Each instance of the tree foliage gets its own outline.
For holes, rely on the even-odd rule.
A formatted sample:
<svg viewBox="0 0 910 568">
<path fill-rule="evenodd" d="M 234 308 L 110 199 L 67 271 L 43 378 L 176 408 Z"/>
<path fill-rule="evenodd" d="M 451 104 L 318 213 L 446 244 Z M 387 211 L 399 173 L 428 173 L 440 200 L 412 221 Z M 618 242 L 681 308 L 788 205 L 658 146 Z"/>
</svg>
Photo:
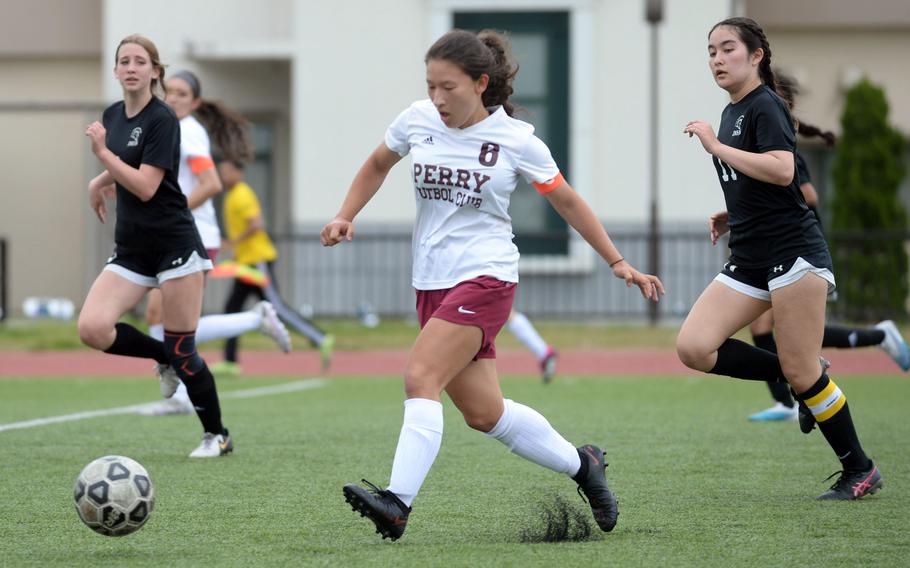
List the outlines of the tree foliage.
<svg viewBox="0 0 910 568">
<path fill-rule="evenodd" d="M 906 316 L 905 306 L 908 294 L 908 258 L 904 240 L 907 228 L 907 214 L 899 199 L 898 190 L 907 170 L 903 160 L 905 139 L 888 121 L 889 108 L 883 90 L 864 79 L 849 90 L 841 119 L 842 131 L 833 166 L 834 196 L 832 202 L 832 249 L 842 313 L 850 319 L 865 321 Z"/>
</svg>

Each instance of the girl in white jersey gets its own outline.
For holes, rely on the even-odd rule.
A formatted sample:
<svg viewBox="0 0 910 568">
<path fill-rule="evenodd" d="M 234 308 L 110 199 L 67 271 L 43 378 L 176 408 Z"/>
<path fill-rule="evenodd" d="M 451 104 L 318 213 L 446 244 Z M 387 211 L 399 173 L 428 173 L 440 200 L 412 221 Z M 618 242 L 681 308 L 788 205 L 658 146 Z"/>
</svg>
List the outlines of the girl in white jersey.
<svg viewBox="0 0 910 568">
<path fill-rule="evenodd" d="M 429 99 L 416 102 L 400 114 L 357 174 L 338 213 L 321 231 L 322 244 L 329 247 L 354 237 L 353 220 L 379 188 L 391 168 L 407 154 L 411 154 L 417 213 L 413 236 L 413 282 L 422 329 L 410 353 L 405 372 L 405 411 L 388 490 L 347 485 L 342 490 L 353 509 L 370 518 L 383 538 L 397 539 L 403 534 L 412 503 L 439 451 L 443 426 L 442 391 L 446 391 L 470 426 L 503 443 L 513 452 L 537 464 L 572 477 L 586 495 L 601 530 L 613 530 L 618 514 L 615 500 L 606 483 L 604 453 L 593 444 L 575 448 L 534 409 L 503 398 L 496 371 L 494 338 L 509 316 L 518 278 L 518 249 L 514 246 L 508 204 L 520 176 L 530 181 L 570 225 L 582 235 L 628 286 L 637 285 L 645 298 L 657 301 L 664 288 L 658 278 L 638 272 L 624 260 L 587 204 L 564 181 L 545 144 L 533 135 L 533 126 L 512 118 L 511 84 L 517 72 L 504 38 L 494 32 L 473 33 L 454 29 L 432 45 L 425 58 Z"/>
<path fill-rule="evenodd" d="M 248 123 L 241 115 L 220 103 L 202 98 L 200 81 L 194 73 L 182 69 L 169 77 L 165 84 L 165 101 L 173 110 L 179 120 L 181 137 L 178 181 L 210 259 L 215 262 L 222 241 L 212 198 L 223 190 L 212 156 L 209 132 L 213 135 L 217 148 L 230 159 L 240 162 L 252 160 L 252 145 L 249 139 Z M 250 311 L 205 316 L 200 319 L 196 334 L 197 343 L 236 337 L 247 332 L 258 330 L 272 337 L 283 351 L 290 351 L 290 337 L 271 303 L 262 300 Z M 192 413 L 193 409 L 185 387 L 167 365 L 157 367 L 163 395 L 168 399 L 159 404 L 141 409 L 139 413 L 153 415 L 182 414 Z M 160 291 L 152 290 L 148 296 L 146 315 L 150 335 L 158 340 L 163 337 Z"/>
</svg>

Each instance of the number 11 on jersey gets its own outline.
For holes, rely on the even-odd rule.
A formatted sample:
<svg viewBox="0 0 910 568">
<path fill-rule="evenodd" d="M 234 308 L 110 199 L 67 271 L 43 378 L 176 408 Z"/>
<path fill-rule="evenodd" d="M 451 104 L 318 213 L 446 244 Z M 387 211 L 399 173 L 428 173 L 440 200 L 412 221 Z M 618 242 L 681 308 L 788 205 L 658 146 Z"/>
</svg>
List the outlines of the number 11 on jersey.
<svg viewBox="0 0 910 568">
<path fill-rule="evenodd" d="M 737 177 L 735 170 L 728 164 L 715 157 L 714 159 L 720 171 L 721 178 L 723 182 L 727 182 L 731 180 L 736 181 Z"/>
</svg>

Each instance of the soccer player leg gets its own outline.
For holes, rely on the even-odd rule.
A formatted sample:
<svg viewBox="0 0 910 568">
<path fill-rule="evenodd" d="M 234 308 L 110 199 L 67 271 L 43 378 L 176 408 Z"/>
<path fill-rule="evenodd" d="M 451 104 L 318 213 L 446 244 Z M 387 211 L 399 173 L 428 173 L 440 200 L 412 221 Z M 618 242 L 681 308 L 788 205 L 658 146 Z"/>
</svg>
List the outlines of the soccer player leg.
<svg viewBox="0 0 910 568">
<path fill-rule="evenodd" d="M 820 429 L 843 467 L 840 476 L 830 490 L 821 495 L 818 499 L 856 499 L 879 490 L 882 484 L 881 475 L 860 444 L 845 396 L 820 365 L 817 355 L 821 345 L 824 326 L 825 303 L 829 282 L 815 273 L 807 272 L 772 290 L 772 301 L 775 306 L 775 333 L 780 339 L 779 348 L 783 369 L 800 398 L 811 411 Z"/>
<path fill-rule="evenodd" d="M 120 317 L 139 302 L 148 290 L 147 284 L 154 284 L 154 278 L 145 283 L 139 283 L 117 272 L 105 269 L 96 279 L 85 301 L 78 320 L 78 330 L 80 338 L 86 345 L 112 354 L 153 359 L 161 363 L 167 362 L 162 343 L 153 339 L 126 323 L 118 323 Z"/>
<path fill-rule="evenodd" d="M 689 313 L 678 334 L 676 346 L 678 355 L 682 363 L 695 370 L 747 380 L 770 381 L 784 381 L 777 356 L 771 353 L 730 337 L 766 311 L 770 305 L 749 287 L 735 286 L 730 279 L 721 279 L 723 272 L 703 292 Z"/>
<path fill-rule="evenodd" d="M 227 431 L 222 425 L 220 406 L 214 379 L 205 362 L 198 354 L 195 344 L 195 326 L 198 321 L 202 300 L 202 272 L 195 272 L 187 275 L 164 280 L 161 285 L 163 297 L 163 309 L 165 330 L 165 347 L 172 367 L 186 386 L 190 398 L 202 423 L 205 434 L 202 445 L 192 453 L 204 458 L 221 455 L 232 451 L 232 443 Z"/>
<path fill-rule="evenodd" d="M 767 381 L 767 385 L 775 404 L 767 409 L 760 411 L 749 416 L 749 421 L 781 421 L 797 419 L 797 408 L 790 391 L 790 387 L 788 383 L 781 381 Z M 754 345 L 759 348 L 772 353 L 778 353 L 773 333 L 773 310 L 768 310 L 749 325 Z"/>
<path fill-rule="evenodd" d="M 440 396 L 447 383 L 470 362 L 480 345 L 480 330 L 431 317 L 420 333 L 411 351 L 405 372 L 405 386 L 406 396 L 404 418 L 393 462 L 389 486 L 385 491 L 366 481 L 370 490 L 355 484 L 344 485 L 343 491 L 346 499 L 353 509 L 371 520 L 382 537 L 396 540 L 403 535 L 412 504 L 437 456 L 441 443 L 443 428 L 443 412 Z"/>
</svg>

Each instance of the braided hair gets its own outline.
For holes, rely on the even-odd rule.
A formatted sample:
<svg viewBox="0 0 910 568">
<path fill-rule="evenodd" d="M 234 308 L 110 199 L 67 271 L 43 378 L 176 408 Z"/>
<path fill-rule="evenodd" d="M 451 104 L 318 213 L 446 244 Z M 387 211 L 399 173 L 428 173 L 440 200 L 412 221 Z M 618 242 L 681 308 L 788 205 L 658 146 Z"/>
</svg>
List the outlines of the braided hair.
<svg viewBox="0 0 910 568">
<path fill-rule="evenodd" d="M 778 87 L 777 92 L 786 103 L 792 112 L 795 103 L 795 99 L 800 93 L 800 87 L 795 78 L 782 72 L 779 69 L 774 71 L 777 79 L 777 83 Z M 834 146 L 836 141 L 836 137 L 834 133 L 830 131 L 825 131 L 813 125 L 804 122 L 800 120 L 796 120 L 798 133 L 805 137 L 821 137 L 825 142 L 826 146 L 830 148 Z"/>
<path fill-rule="evenodd" d="M 435 42 L 426 53 L 425 62 L 435 59 L 452 62 L 475 81 L 485 74 L 490 78 L 482 97 L 483 106 L 489 107 L 501 105 L 509 116 L 514 116 L 515 106 L 508 101 L 513 92 L 512 83 L 518 72 L 518 66 L 511 54 L 508 40 L 504 34 L 491 30 L 483 30 L 476 34 L 465 30 L 456 29 L 446 33 Z"/>
<path fill-rule="evenodd" d="M 763 57 L 759 64 L 759 75 L 762 82 L 776 93 L 780 95 L 778 88 L 778 82 L 771 66 L 771 60 L 772 54 L 768 40 L 761 26 L 754 20 L 744 17 L 734 17 L 722 21 L 714 25 L 709 32 L 709 36 L 717 28 L 723 26 L 733 28 L 736 34 L 745 45 L 750 55 L 755 53 L 760 47 L 763 51 Z"/>
</svg>

